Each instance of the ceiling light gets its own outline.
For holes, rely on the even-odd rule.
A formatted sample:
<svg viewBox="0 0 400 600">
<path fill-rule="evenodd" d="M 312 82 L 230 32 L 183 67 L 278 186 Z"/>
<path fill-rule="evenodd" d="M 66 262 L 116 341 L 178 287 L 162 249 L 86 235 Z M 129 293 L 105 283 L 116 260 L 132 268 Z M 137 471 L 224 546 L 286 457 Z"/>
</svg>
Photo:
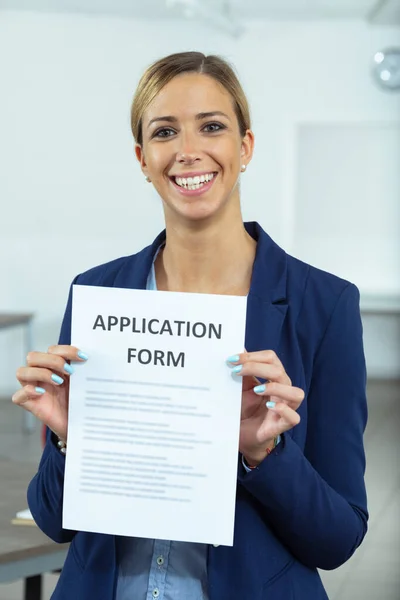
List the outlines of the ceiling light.
<svg viewBox="0 0 400 600">
<path fill-rule="evenodd" d="M 400 48 L 390 48 L 385 50 L 377 52 L 374 57 L 374 64 L 372 69 L 372 73 L 376 82 L 378 83 L 381 88 L 390 91 L 395 91 L 400 90 Z"/>
<path fill-rule="evenodd" d="M 166 0 L 166 6 L 177 15 L 191 20 L 195 19 L 210 27 L 216 28 L 234 37 L 238 37 L 243 33 L 244 29 L 236 19 L 232 16 L 230 4 L 226 1 L 216 0 L 212 3 L 205 0 Z"/>
</svg>

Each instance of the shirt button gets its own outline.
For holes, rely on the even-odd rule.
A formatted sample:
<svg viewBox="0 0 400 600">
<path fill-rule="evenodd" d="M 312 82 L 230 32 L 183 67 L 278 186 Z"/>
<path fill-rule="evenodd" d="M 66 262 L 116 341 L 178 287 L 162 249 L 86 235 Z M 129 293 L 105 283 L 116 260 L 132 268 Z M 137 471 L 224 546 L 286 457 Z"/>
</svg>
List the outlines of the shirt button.
<svg viewBox="0 0 400 600">
<path fill-rule="evenodd" d="M 164 560 L 163 556 L 159 556 L 157 559 L 157 564 L 160 566 L 164 564 Z"/>
<path fill-rule="evenodd" d="M 160 593 L 158 588 L 155 588 L 152 593 L 153 598 L 158 598 Z"/>
</svg>

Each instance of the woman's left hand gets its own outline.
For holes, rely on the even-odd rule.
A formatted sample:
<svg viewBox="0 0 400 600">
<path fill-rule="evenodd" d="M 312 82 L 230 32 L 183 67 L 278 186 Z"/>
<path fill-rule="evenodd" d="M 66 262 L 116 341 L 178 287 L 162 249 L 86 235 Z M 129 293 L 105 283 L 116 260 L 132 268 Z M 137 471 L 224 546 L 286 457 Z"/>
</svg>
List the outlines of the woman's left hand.
<svg viewBox="0 0 400 600">
<path fill-rule="evenodd" d="M 229 360 L 229 364 L 233 366 L 234 375 L 243 377 L 243 384 L 239 449 L 248 464 L 252 466 L 258 465 L 267 455 L 267 450 L 272 448 L 276 437 L 300 423 L 300 416 L 296 411 L 305 397 L 304 391 L 299 388 L 294 387 L 275 351 L 267 350 L 240 354 L 237 361 Z M 261 385 L 257 378 L 268 380 Z"/>
</svg>

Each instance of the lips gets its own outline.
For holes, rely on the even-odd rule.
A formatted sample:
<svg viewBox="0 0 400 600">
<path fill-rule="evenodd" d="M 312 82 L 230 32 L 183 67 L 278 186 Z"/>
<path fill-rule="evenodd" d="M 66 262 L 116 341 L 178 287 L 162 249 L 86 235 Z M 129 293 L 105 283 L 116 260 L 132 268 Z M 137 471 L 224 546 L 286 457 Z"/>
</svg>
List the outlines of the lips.
<svg viewBox="0 0 400 600">
<path fill-rule="evenodd" d="M 179 176 L 171 176 L 170 180 L 174 188 L 180 192 L 183 196 L 196 196 L 201 195 L 208 191 L 212 186 L 217 178 L 218 174 L 214 172 L 208 172 L 206 173 L 201 173 L 185 174 L 185 177 Z M 204 182 L 200 180 L 204 178 Z M 177 182 L 178 179 L 179 185 Z"/>
<path fill-rule="evenodd" d="M 214 178 L 216 172 L 210 171 L 211 172 L 195 173 L 186 173 L 182 175 L 176 175 L 172 176 L 173 180 L 177 185 L 186 189 L 197 189 Z"/>
</svg>

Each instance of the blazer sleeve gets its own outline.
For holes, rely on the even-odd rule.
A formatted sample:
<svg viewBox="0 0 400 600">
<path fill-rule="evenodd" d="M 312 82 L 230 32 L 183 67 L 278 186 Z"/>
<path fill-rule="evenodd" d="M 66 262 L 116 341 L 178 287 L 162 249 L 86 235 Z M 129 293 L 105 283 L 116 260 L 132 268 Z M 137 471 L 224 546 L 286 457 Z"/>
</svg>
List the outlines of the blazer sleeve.
<svg viewBox="0 0 400 600">
<path fill-rule="evenodd" d="M 278 537 L 302 563 L 312 568 L 333 569 L 347 561 L 366 535 L 368 515 L 364 480 L 365 462 L 363 438 L 367 417 L 366 388 L 366 372 L 359 305 L 359 291 L 353 284 L 348 284 L 341 293 L 315 357 L 312 377 L 307 401 L 308 419 L 307 436 L 304 454 L 290 434 L 284 434 L 281 444 L 252 473 L 246 473 L 239 463 L 239 482 L 263 505 L 267 521 Z"/>
<path fill-rule="evenodd" d="M 27 494 L 28 504 L 35 522 L 44 533 L 55 542 L 64 543 L 72 541 L 76 531 L 62 529 L 63 492 L 65 465 L 65 458 L 56 446 L 54 434 L 47 427 L 46 436 L 46 442 L 37 473 L 29 484 Z M 64 316 L 58 344 L 69 345 L 71 340 L 72 285 L 78 282 L 78 275 L 72 283 Z"/>
</svg>

